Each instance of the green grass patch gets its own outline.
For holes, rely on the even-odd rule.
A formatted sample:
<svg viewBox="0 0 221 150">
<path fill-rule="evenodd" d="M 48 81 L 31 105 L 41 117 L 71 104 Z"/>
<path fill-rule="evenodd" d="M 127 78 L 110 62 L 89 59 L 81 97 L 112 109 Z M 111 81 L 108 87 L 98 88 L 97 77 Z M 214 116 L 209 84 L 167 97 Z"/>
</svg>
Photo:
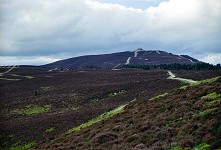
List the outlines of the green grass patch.
<svg viewBox="0 0 221 150">
<path fill-rule="evenodd" d="M 31 143 L 17 144 L 19 143 L 14 144 L 9 148 L 5 148 L 5 150 L 26 150 L 30 148 L 36 144 L 35 142 L 29 142 Z"/>
<path fill-rule="evenodd" d="M 182 86 L 178 89 L 185 90 L 186 90 L 187 87 L 192 86 L 196 86 L 202 84 L 206 84 L 214 82 L 220 78 L 220 77 L 221 76 L 209 79 L 198 81 L 196 81 L 189 84 L 191 85 L 187 86 Z"/>
<path fill-rule="evenodd" d="M 31 76 L 26 76 L 15 74 L 11 74 L 11 76 L 20 77 L 22 77 L 30 79 L 35 78 Z"/>
<path fill-rule="evenodd" d="M 188 86 L 182 86 L 178 89 L 185 90 L 186 90 Z"/>
<path fill-rule="evenodd" d="M 191 149 L 192 148 L 182 148 L 179 146 L 172 147 L 168 150 L 211 150 L 211 146 L 205 143 L 202 143 L 198 145 Z"/>
<path fill-rule="evenodd" d="M 218 110 L 217 106 L 216 108 L 210 108 L 203 111 L 198 114 L 201 116 L 203 116 L 211 114 Z"/>
<path fill-rule="evenodd" d="M 45 133 L 46 132 L 47 133 L 53 132 L 55 129 L 53 127 L 46 129 Z"/>
<path fill-rule="evenodd" d="M 91 103 L 95 103 L 99 101 L 99 99 L 97 98 L 92 99 L 90 101 Z"/>
<path fill-rule="evenodd" d="M 29 105 L 24 108 L 22 109 L 16 109 L 10 112 L 19 114 L 32 115 L 37 114 L 45 112 L 49 110 L 51 106 L 50 105 L 46 105 L 42 107 L 42 106 L 33 105 Z"/>
<path fill-rule="evenodd" d="M 218 93 L 215 92 L 211 93 L 207 95 L 202 97 L 202 99 L 213 99 L 211 100 L 220 99 L 221 98 L 221 94 L 216 94 Z"/>
<path fill-rule="evenodd" d="M 15 81 L 21 80 L 22 79 L 18 79 L 6 78 L 0 78 L 0 80 Z"/>
<path fill-rule="evenodd" d="M 202 143 L 197 146 L 192 149 L 194 150 L 211 150 L 211 146 L 205 143 Z"/>
<path fill-rule="evenodd" d="M 22 76 L 29 79 L 31 79 L 35 77 L 29 76 Z"/>
<path fill-rule="evenodd" d="M 165 94 L 162 94 L 152 98 L 150 98 L 151 101 L 155 100 L 159 98 L 162 98 L 168 95 L 168 93 L 163 93 Z"/>
<path fill-rule="evenodd" d="M 221 76 L 219 76 L 217 77 L 208 79 L 200 81 L 199 81 L 196 83 L 191 84 L 191 86 L 196 86 L 202 84 L 206 84 L 214 82 L 218 80 Z"/>
<path fill-rule="evenodd" d="M 68 130 L 66 133 L 67 134 L 73 133 L 74 132 L 79 131 L 84 128 L 88 127 L 94 124 L 107 119 L 119 113 L 123 112 L 124 108 L 126 105 L 121 105 L 123 106 L 118 107 L 115 109 L 111 111 L 107 112 L 106 112 L 95 118 L 91 120 L 76 127 Z"/>
<path fill-rule="evenodd" d="M 201 97 L 201 99 L 205 99 L 208 101 L 204 104 L 209 105 L 213 104 L 217 101 L 220 101 L 221 99 L 221 94 L 218 94 L 215 92 L 208 94 L 205 96 Z"/>
<path fill-rule="evenodd" d="M 170 148 L 170 150 L 183 150 L 181 147 L 177 146 L 175 147 Z"/>
</svg>

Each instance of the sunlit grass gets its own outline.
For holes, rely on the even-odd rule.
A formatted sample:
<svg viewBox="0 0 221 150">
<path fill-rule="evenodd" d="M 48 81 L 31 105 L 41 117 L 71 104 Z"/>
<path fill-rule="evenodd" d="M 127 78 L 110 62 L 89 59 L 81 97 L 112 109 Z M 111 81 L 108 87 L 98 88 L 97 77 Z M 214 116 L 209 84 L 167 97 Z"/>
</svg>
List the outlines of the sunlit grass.
<svg viewBox="0 0 221 150">
<path fill-rule="evenodd" d="M 217 101 L 221 101 L 221 94 L 218 94 L 215 92 L 208 94 L 207 95 L 202 97 L 201 99 L 206 99 L 206 103 L 204 104 L 208 105 L 211 105 L 217 102 Z"/>
<path fill-rule="evenodd" d="M 0 78 L 0 80 L 15 81 L 21 80 L 22 79 L 18 79 L 6 78 Z"/>
<path fill-rule="evenodd" d="M 220 78 L 221 78 L 221 76 L 217 76 L 219 77 L 216 77 L 204 80 L 194 82 L 189 85 L 180 87 L 180 89 L 185 90 L 186 90 L 187 87 L 192 86 L 196 86 L 201 84 L 205 84 L 214 82 Z"/>
<path fill-rule="evenodd" d="M 210 114 L 212 114 L 218 110 L 218 108 L 210 108 L 208 109 L 207 109 L 199 113 L 199 116 L 204 116 Z"/>
<path fill-rule="evenodd" d="M 71 134 L 69 133 L 75 132 L 87 127 L 99 122 L 103 120 L 107 120 L 106 119 L 111 117 L 119 113 L 123 112 L 124 108 L 126 105 L 123 105 L 111 111 L 107 112 L 106 112 L 95 118 L 89 121 L 78 126 L 67 131 L 66 134 Z"/>
<path fill-rule="evenodd" d="M 166 97 L 164 96 L 168 95 L 168 93 L 164 93 L 164 94 L 159 95 L 155 97 L 149 99 L 152 101 L 156 99 Z"/>
<path fill-rule="evenodd" d="M 214 82 L 220 78 L 221 76 L 217 76 L 219 77 L 216 77 L 204 80 L 199 81 L 196 83 L 191 84 L 191 86 L 196 86 L 201 84 L 205 84 Z"/>
<path fill-rule="evenodd" d="M 11 76 L 20 77 L 22 77 L 30 79 L 35 78 L 31 76 L 26 76 L 15 74 L 11 74 Z"/>
<path fill-rule="evenodd" d="M 49 110 L 51 106 L 49 105 L 41 106 L 33 105 L 29 105 L 24 108 L 22 109 L 16 109 L 10 112 L 19 114 L 32 115 L 37 114 L 45 112 Z"/>
<path fill-rule="evenodd" d="M 44 132 L 49 133 L 54 131 L 54 128 L 52 127 L 45 130 L 47 131 Z"/>
<path fill-rule="evenodd" d="M 36 144 L 35 142 L 31 142 L 29 143 L 25 143 L 21 144 L 17 143 L 12 145 L 8 148 L 4 148 L 1 150 L 26 150 L 30 148 L 31 147 Z"/>
</svg>

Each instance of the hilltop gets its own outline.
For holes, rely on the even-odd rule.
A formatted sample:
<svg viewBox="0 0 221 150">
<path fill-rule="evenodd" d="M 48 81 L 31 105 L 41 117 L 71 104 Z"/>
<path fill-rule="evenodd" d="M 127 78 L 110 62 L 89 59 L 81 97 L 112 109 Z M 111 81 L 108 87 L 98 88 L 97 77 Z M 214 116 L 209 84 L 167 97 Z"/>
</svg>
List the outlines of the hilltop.
<svg viewBox="0 0 221 150">
<path fill-rule="evenodd" d="M 199 63 L 199 61 L 187 55 L 176 55 L 165 51 L 155 50 L 149 50 L 147 51 L 142 49 L 138 49 L 134 51 L 119 52 L 110 54 L 92 55 L 75 57 L 54 62 L 49 64 L 43 65 L 43 67 L 55 68 L 60 69 L 70 68 L 75 69 L 83 68 L 83 69 L 87 68 L 92 69 L 101 69 L 112 68 L 116 68 L 122 65 L 135 64 L 170 64 L 174 63 L 185 64 L 190 64 Z"/>
</svg>

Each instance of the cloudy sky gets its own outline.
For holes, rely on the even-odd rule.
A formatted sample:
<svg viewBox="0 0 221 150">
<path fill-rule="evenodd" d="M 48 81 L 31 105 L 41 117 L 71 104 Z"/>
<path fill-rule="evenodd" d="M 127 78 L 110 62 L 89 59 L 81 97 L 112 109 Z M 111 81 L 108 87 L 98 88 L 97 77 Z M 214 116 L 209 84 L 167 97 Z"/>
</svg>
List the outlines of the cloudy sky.
<svg viewBox="0 0 221 150">
<path fill-rule="evenodd" d="M 177 54 L 187 54 L 200 60 L 214 64 L 221 63 L 221 0 L 36 0 L 32 1 L 28 0 L 0 0 L 0 65 L 27 64 L 39 65 L 49 63 L 61 59 L 83 55 L 108 53 L 134 50 L 138 48 L 142 48 L 146 50 L 160 49 Z"/>
</svg>

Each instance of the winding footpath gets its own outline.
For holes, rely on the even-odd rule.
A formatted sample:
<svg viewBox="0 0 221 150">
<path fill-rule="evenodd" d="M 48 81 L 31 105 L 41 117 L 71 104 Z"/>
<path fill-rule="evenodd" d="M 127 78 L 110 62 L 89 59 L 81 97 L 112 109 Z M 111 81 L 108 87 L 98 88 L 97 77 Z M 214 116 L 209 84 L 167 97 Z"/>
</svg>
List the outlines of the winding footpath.
<svg viewBox="0 0 221 150">
<path fill-rule="evenodd" d="M 199 81 L 195 81 L 191 79 L 180 78 L 176 77 L 177 76 L 170 71 L 167 71 L 169 75 L 168 79 L 171 79 L 178 80 L 182 82 L 188 83 L 189 84 L 193 84 L 198 82 Z"/>
</svg>

